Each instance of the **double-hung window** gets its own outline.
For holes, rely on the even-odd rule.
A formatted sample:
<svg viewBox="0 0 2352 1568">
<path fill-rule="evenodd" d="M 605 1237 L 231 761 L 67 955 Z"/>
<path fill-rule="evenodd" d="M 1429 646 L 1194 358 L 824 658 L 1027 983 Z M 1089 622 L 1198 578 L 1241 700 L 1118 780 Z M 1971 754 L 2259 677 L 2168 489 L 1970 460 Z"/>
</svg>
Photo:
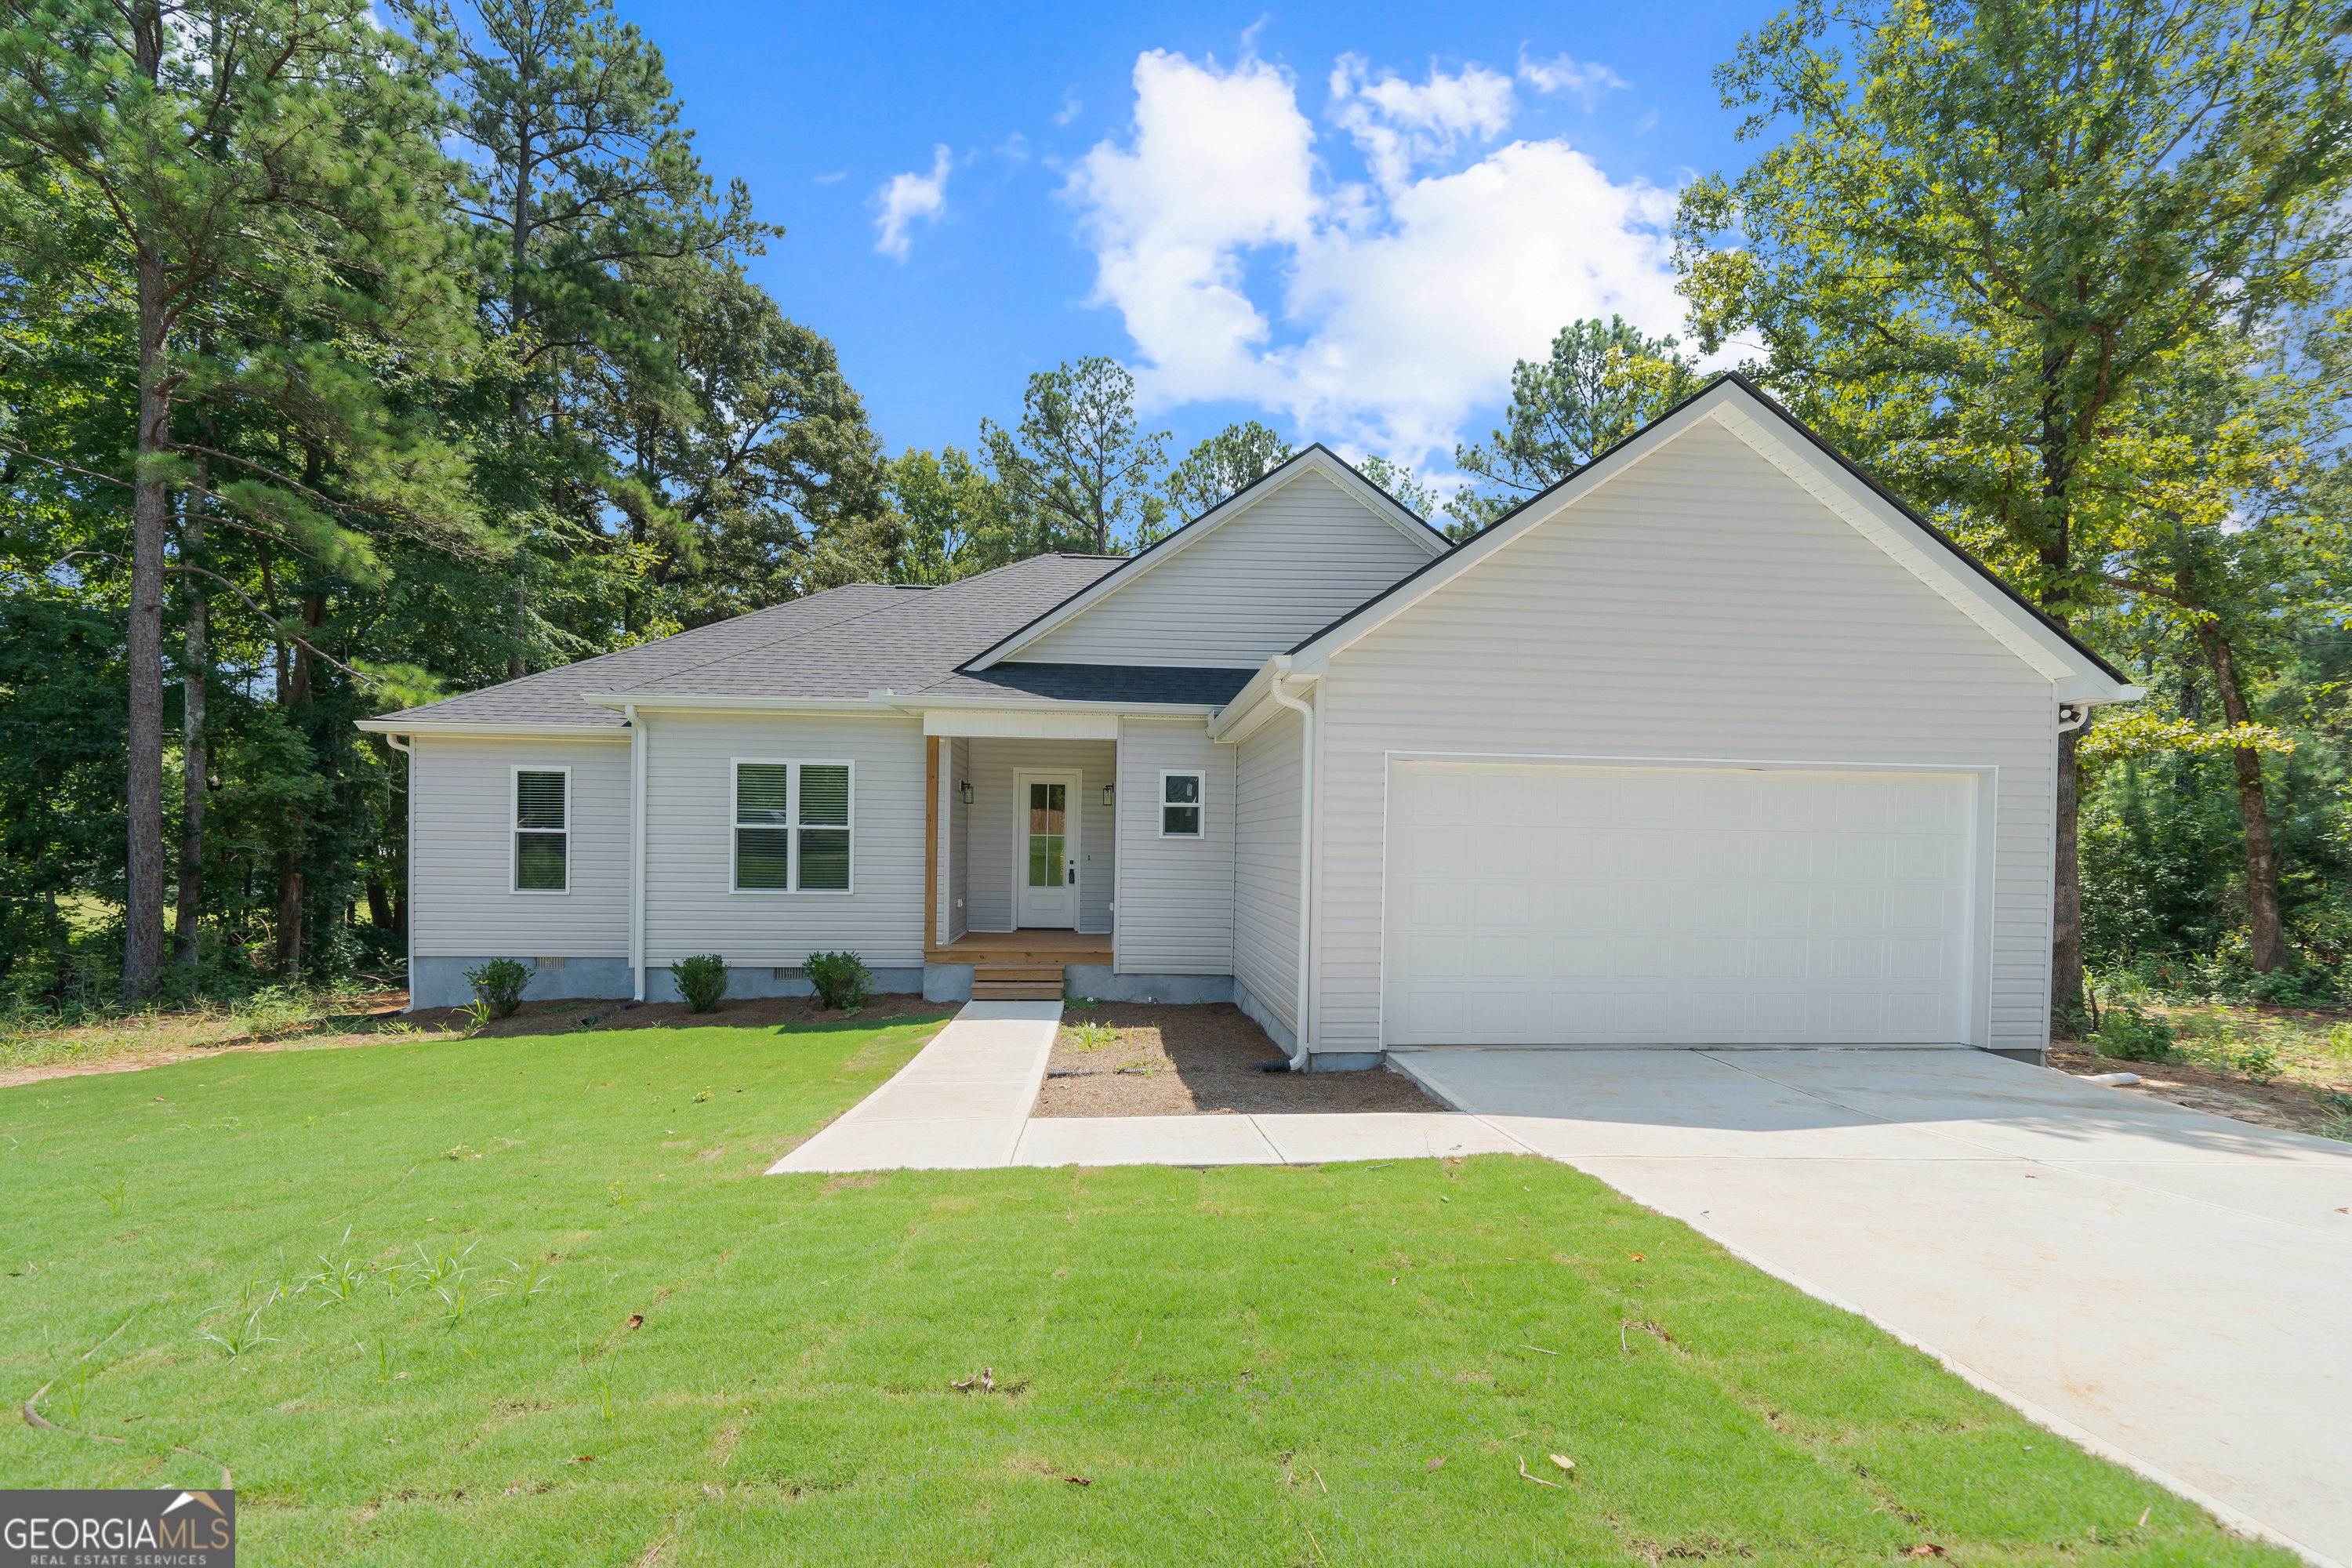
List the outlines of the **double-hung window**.
<svg viewBox="0 0 2352 1568">
<path fill-rule="evenodd" d="M 562 892 L 568 891 L 569 769 L 533 769 L 519 767 L 512 770 L 513 827 L 511 837 L 511 874 L 513 889 L 519 892 Z"/>
<path fill-rule="evenodd" d="M 733 763 L 733 886 L 736 891 L 794 892 L 847 892 L 852 890 L 852 769 L 849 763 L 738 760 Z"/>
<path fill-rule="evenodd" d="M 1160 837 L 1202 837 L 1202 775 L 1197 773 L 1164 772 L 1160 774 Z"/>
</svg>

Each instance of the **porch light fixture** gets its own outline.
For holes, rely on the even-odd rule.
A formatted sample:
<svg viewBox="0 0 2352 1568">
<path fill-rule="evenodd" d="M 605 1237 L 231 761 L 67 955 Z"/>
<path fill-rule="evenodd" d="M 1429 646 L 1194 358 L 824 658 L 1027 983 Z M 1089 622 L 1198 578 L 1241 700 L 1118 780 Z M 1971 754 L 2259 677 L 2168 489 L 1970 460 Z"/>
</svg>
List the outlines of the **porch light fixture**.
<svg viewBox="0 0 2352 1568">
<path fill-rule="evenodd" d="M 959 784 L 959 794 L 962 804 L 968 806 L 973 803 L 973 788 L 968 780 Z"/>
<path fill-rule="evenodd" d="M 1104 806 L 1108 807 L 1113 805 L 1114 797 L 1114 785 L 1108 784 L 1103 786 L 1102 800 Z"/>
</svg>

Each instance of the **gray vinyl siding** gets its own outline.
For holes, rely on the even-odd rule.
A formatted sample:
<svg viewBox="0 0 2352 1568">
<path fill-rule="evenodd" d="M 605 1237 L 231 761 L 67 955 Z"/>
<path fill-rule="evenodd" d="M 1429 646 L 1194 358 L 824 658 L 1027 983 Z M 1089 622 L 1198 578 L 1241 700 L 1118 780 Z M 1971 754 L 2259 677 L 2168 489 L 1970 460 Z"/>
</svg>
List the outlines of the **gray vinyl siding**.
<svg viewBox="0 0 2352 1568">
<path fill-rule="evenodd" d="M 1294 1031 L 1297 1026 L 1298 857 L 1301 842 L 1300 803 L 1301 718 L 1286 712 L 1247 735 L 1236 748 L 1236 813 L 1233 974 Z"/>
<path fill-rule="evenodd" d="M 1106 596 L 1016 656 L 1023 661 L 1127 665 L 1253 668 L 1319 630 L 1428 561 L 1433 553 L 1321 475 L 1309 470 L 1297 476 L 1200 540 Z"/>
<path fill-rule="evenodd" d="M 629 936 L 629 748 L 625 743 L 522 738 L 469 739 L 419 736 L 413 739 L 412 948 L 416 957 L 549 956 L 626 959 Z M 512 769 L 571 769 L 566 892 L 515 892 L 511 882 Z"/>
<path fill-rule="evenodd" d="M 959 737 L 943 743 L 944 788 L 950 831 L 944 856 L 948 900 L 947 925 L 950 942 L 961 939 L 971 929 L 970 922 L 969 846 L 971 809 L 961 802 L 960 784 L 970 778 L 970 740 Z"/>
<path fill-rule="evenodd" d="M 1314 1041 L 1317 1050 L 1372 1050 L 1380 1044 L 1384 802 L 1391 752 L 1958 765 L 1998 768 L 1992 856 L 1990 1043 L 1997 1048 L 2039 1048 L 2047 1039 L 2055 690 L 1995 640 L 1717 425 L 1704 424 L 1342 652 L 1323 684 L 1323 834 L 1317 909 Z"/>
<path fill-rule="evenodd" d="M 1080 932 L 1108 933 L 1111 931 L 1117 858 L 1112 808 L 1102 805 L 1101 791 L 1115 779 L 1117 743 L 1107 741 L 977 738 L 961 742 L 969 747 L 968 776 L 975 790 L 974 805 L 966 813 L 964 847 L 971 931 L 1001 931 L 1015 930 L 1013 896 L 1015 850 L 1013 775 L 1016 769 L 1067 769 L 1079 771 Z"/>
<path fill-rule="evenodd" d="M 736 967 L 797 966 L 814 951 L 854 950 L 874 967 L 919 965 L 923 961 L 925 747 L 919 721 L 907 718 L 793 713 L 645 712 L 647 735 L 646 913 L 646 963 L 656 970 L 684 956 L 716 952 Z M 852 892 L 733 892 L 730 758 L 852 763 Z"/>
<path fill-rule="evenodd" d="M 1202 720 L 1159 721 L 1129 718 L 1122 721 L 1117 795 L 1121 876 L 1114 962 L 1120 973 L 1232 973 L 1234 861 L 1234 749 L 1212 742 Z M 1198 838 L 1160 837 L 1160 790 L 1161 770 L 1196 772 L 1202 775 L 1202 836 Z"/>
</svg>

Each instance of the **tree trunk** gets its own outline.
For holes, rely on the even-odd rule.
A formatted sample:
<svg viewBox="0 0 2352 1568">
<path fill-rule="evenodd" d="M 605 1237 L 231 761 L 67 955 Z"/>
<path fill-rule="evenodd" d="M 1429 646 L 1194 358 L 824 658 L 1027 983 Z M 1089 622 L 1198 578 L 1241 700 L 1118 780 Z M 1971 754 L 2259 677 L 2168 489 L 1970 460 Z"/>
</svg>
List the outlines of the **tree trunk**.
<svg viewBox="0 0 2352 1568">
<path fill-rule="evenodd" d="M 302 959 L 303 877 L 294 853 L 289 850 L 279 853 L 275 958 L 276 972 L 287 980 L 299 979 Z"/>
<path fill-rule="evenodd" d="M 2258 972 L 2269 973 L 2284 967 L 2288 961 L 2279 895 L 2279 867 L 2267 807 L 2266 789 L 2260 752 L 2252 747 L 2236 747 L 2231 750 L 2242 817 L 2246 867 L 2251 962 Z M 2248 723 L 2248 711 L 2234 668 L 2233 653 L 2226 637 L 2210 621 L 2200 624 L 2198 637 L 2213 674 L 2227 721 L 2232 728 Z"/>
<path fill-rule="evenodd" d="M 184 646 L 183 816 L 173 960 L 177 964 L 193 964 L 198 960 L 198 927 L 201 912 L 201 879 L 208 773 L 206 685 L 208 673 L 207 595 L 201 578 L 191 574 L 185 578 L 186 604 Z M 184 564 L 201 564 L 205 544 L 205 522 L 201 502 L 191 497 L 184 501 L 180 554 Z"/>
<path fill-rule="evenodd" d="M 394 921 L 388 889 L 380 877 L 372 875 L 365 879 L 364 889 L 369 908 L 371 923 L 380 931 L 389 931 L 394 930 Z"/>
<path fill-rule="evenodd" d="M 162 604 L 164 594 L 164 556 L 170 509 L 167 482 L 149 467 L 168 451 L 171 394 L 165 352 L 168 317 L 164 260 L 147 235 L 140 235 L 135 264 L 139 339 L 138 468 L 133 486 L 131 592 L 126 642 L 128 671 L 126 929 L 121 995 L 130 1003 L 152 994 L 163 957 L 163 729 Z"/>
<path fill-rule="evenodd" d="M 2084 984 L 2079 854 L 2079 776 L 2076 755 L 2080 727 L 2059 734 L 2053 801 L 2055 851 L 2053 864 L 2051 1003 L 2053 1022 L 2082 1012 Z M 2035 548 L 2044 576 L 2041 607 L 2063 630 L 2072 607 L 2070 481 L 2073 464 L 2072 443 L 2056 390 L 2065 355 L 2053 349 L 2044 353 L 2042 373 L 2047 392 L 2042 412 L 2042 501 L 2044 508 Z"/>
</svg>

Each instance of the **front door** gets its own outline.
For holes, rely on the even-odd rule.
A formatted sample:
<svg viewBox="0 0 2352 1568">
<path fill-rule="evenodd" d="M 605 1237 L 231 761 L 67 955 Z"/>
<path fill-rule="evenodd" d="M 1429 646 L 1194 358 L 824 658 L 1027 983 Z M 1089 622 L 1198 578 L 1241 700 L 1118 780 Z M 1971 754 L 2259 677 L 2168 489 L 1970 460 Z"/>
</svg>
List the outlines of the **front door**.
<svg viewBox="0 0 2352 1568">
<path fill-rule="evenodd" d="M 1075 771 L 1016 770 L 1014 783 L 1015 816 L 1014 874 L 1016 928 L 1076 929 L 1078 922 L 1079 807 L 1081 774 Z"/>
</svg>

